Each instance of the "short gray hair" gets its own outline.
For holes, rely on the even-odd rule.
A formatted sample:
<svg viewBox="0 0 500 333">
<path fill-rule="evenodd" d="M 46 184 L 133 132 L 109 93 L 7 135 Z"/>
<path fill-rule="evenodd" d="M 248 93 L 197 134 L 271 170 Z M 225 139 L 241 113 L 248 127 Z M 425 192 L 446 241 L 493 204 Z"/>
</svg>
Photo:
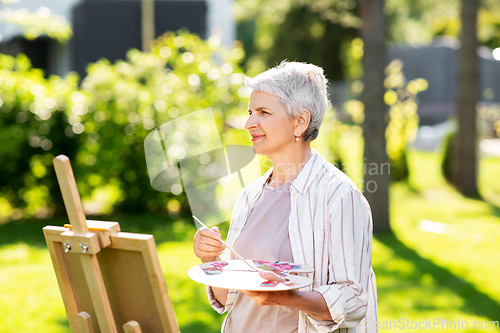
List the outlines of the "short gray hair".
<svg viewBox="0 0 500 333">
<path fill-rule="evenodd" d="M 310 64 L 298 62 L 289 62 L 285 60 L 277 66 L 257 75 L 253 78 L 245 77 L 245 85 L 251 89 L 267 93 L 276 96 L 280 101 L 286 110 L 290 118 L 293 119 L 302 113 L 304 109 L 309 110 L 311 117 L 310 122 L 308 127 L 302 136 L 305 142 L 312 141 L 317 137 L 326 111 L 328 107 L 327 80 L 323 73 L 323 69 L 317 66 Z"/>
</svg>

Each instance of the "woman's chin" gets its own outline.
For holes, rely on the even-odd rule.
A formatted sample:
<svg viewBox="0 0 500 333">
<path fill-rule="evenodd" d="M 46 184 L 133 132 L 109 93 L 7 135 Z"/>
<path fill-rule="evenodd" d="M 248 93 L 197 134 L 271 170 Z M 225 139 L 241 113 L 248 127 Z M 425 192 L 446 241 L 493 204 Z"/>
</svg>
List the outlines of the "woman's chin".
<svg viewBox="0 0 500 333">
<path fill-rule="evenodd" d="M 255 154 L 263 155 L 264 156 L 268 156 L 265 153 L 265 149 L 262 148 L 264 147 L 259 147 L 259 145 L 253 144 L 253 145 L 252 149 Z"/>
</svg>

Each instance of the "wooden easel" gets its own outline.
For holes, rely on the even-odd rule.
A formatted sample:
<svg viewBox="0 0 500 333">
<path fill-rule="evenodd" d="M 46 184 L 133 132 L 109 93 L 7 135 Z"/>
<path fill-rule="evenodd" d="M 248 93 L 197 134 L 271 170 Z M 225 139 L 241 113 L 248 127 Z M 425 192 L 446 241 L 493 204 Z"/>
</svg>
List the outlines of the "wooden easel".
<svg viewBox="0 0 500 333">
<path fill-rule="evenodd" d="M 87 221 L 84 212 L 69 159 L 63 155 L 58 155 L 53 161 L 70 223 L 64 227 L 46 226 L 43 230 L 62 296 L 72 333 L 157 333 L 177 333 L 179 330 L 164 278 L 158 260 L 154 238 L 150 235 L 120 232 L 120 227 L 117 222 Z"/>
</svg>

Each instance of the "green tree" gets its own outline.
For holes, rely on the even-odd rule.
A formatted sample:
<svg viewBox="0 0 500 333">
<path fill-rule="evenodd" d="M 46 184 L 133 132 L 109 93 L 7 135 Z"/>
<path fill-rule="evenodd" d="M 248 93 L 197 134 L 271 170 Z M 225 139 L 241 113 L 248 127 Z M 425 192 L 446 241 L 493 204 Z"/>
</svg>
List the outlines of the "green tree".
<svg viewBox="0 0 500 333">
<path fill-rule="evenodd" d="M 324 1 L 310 0 L 293 1 L 289 0 L 274 2 L 256 0 L 258 1 L 238 1 L 236 7 L 236 13 L 239 24 L 238 37 L 242 41 L 249 56 L 245 64 L 246 68 L 252 73 L 258 72 L 267 67 L 271 67 L 285 59 L 308 62 L 321 66 L 325 71 L 327 77 L 332 81 L 345 79 L 344 67 L 342 61 L 343 47 L 355 38 L 361 21 L 356 16 L 356 1 L 348 0 L 328 0 Z"/>
<path fill-rule="evenodd" d="M 51 13 L 50 9 L 46 7 L 40 7 L 34 14 L 25 9 L 21 9 L 13 10 L 9 5 L 18 1 L 8 0 L 0 0 L 0 22 L 4 22 L 18 25 L 23 28 L 25 36 L 29 39 L 35 39 L 41 35 L 45 34 L 52 38 L 56 39 L 61 43 L 67 42 L 72 36 L 72 31 L 71 26 L 63 16 Z"/>
<path fill-rule="evenodd" d="M 364 44 L 363 69 L 363 77 L 364 89 L 360 99 L 366 107 L 363 125 L 364 144 L 364 157 L 366 165 L 375 165 L 378 170 L 382 170 L 383 166 L 388 164 L 388 157 L 386 151 L 386 142 L 385 135 L 387 106 L 384 100 L 385 91 L 384 86 L 385 75 L 384 70 L 386 63 L 386 22 L 384 10 L 384 0 L 362 0 L 361 5 L 361 15 L 363 22 L 361 33 Z M 364 177 L 365 190 L 364 194 L 371 206 L 374 224 L 374 232 L 387 232 L 391 231 L 389 219 L 389 191 L 390 175 L 384 172 L 370 173 L 365 170 Z M 376 186 L 370 189 L 369 185 Z"/>
<path fill-rule="evenodd" d="M 460 16 L 461 8 L 461 4 L 460 0 L 443 0 L 439 1 L 427 0 L 414 1 L 410 0 L 387 0 L 385 7 L 388 21 L 389 41 L 395 44 L 414 44 L 418 45 L 431 43 L 436 36 L 450 36 L 458 38 L 460 34 L 461 20 Z M 477 34 L 479 44 L 493 48 L 500 47 L 500 1 L 496 0 L 478 0 L 477 19 Z"/>
<path fill-rule="evenodd" d="M 240 89 L 244 76 L 239 64 L 245 55 L 240 47 L 224 51 L 220 45 L 220 37 L 215 35 L 204 41 L 197 36 L 184 32 L 176 34 L 170 32 L 159 38 L 155 43 L 150 54 L 133 49 L 127 53 L 127 61 L 118 61 L 114 64 L 101 60 L 89 66 L 87 77 L 82 81 L 81 91 L 73 93 L 69 121 L 80 145 L 77 157 L 77 172 L 85 176 L 80 191 L 94 202 L 103 202 L 100 197 L 108 195 L 114 196 L 110 203 L 115 202 L 117 210 L 124 212 L 142 212 L 146 211 L 178 213 L 189 209 L 184 196 L 157 192 L 150 185 L 144 152 L 144 140 L 151 131 L 166 122 L 179 116 L 198 110 L 211 107 L 221 130 L 226 130 L 230 133 L 230 116 L 245 110 Z M 102 189 L 107 189 L 106 195 Z"/>
<path fill-rule="evenodd" d="M 461 45 L 459 56 L 459 85 L 457 109 L 457 118 L 458 130 L 454 138 L 452 156 L 449 167 L 451 168 L 451 181 L 457 188 L 461 192 L 467 195 L 477 195 L 478 192 L 477 187 L 477 150 L 478 138 L 476 121 L 477 115 L 476 106 L 479 100 L 479 60 L 477 54 L 477 49 L 478 45 L 476 23 L 477 25 L 478 0 L 461 0 L 461 20 L 462 24 L 460 37 Z"/>
<path fill-rule="evenodd" d="M 418 103 L 417 95 L 428 88 L 428 84 L 425 79 L 419 78 L 407 82 L 403 72 L 403 63 L 398 59 L 391 62 L 384 70 L 385 77 L 384 82 L 385 93 L 383 98 L 386 105 L 389 106 L 386 120 L 388 120 L 387 127 L 385 131 L 386 145 L 386 149 L 390 164 L 391 181 L 406 181 L 409 176 L 409 171 L 407 157 L 407 144 L 415 138 L 419 122 L 419 118 L 417 113 Z M 355 39 L 352 44 L 350 52 L 353 59 L 347 59 L 351 62 L 351 67 L 356 70 L 350 76 L 357 79 L 351 83 L 351 93 L 353 97 L 345 102 L 344 107 L 351 117 L 353 122 L 357 125 L 362 125 L 365 118 L 365 104 L 354 98 L 359 96 L 364 88 L 364 84 L 359 79 L 362 74 L 362 68 L 358 69 L 358 62 L 363 52 L 363 42 L 359 39 Z"/>
</svg>

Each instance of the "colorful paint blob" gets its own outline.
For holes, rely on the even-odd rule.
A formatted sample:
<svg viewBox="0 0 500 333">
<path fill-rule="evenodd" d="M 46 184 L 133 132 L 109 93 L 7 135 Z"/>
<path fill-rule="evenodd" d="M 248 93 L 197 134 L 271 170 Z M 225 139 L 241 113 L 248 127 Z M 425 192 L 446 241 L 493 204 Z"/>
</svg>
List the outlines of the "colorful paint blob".
<svg viewBox="0 0 500 333">
<path fill-rule="evenodd" d="M 210 275 L 218 275 L 222 273 L 223 266 L 224 267 L 228 265 L 228 263 L 224 261 L 218 261 L 216 262 L 212 262 L 206 263 L 199 265 L 202 269 L 205 274 Z"/>
<path fill-rule="evenodd" d="M 271 271 L 278 275 L 282 276 L 286 275 L 290 272 L 296 270 L 300 270 L 301 266 L 300 265 L 292 264 L 287 262 L 283 262 L 277 261 L 273 262 L 258 260 L 253 260 L 253 262 L 257 268 L 268 271 Z"/>
<path fill-rule="evenodd" d="M 274 287 L 280 283 L 281 282 L 275 281 L 265 280 L 267 281 L 262 282 L 261 285 L 263 287 Z"/>
</svg>

